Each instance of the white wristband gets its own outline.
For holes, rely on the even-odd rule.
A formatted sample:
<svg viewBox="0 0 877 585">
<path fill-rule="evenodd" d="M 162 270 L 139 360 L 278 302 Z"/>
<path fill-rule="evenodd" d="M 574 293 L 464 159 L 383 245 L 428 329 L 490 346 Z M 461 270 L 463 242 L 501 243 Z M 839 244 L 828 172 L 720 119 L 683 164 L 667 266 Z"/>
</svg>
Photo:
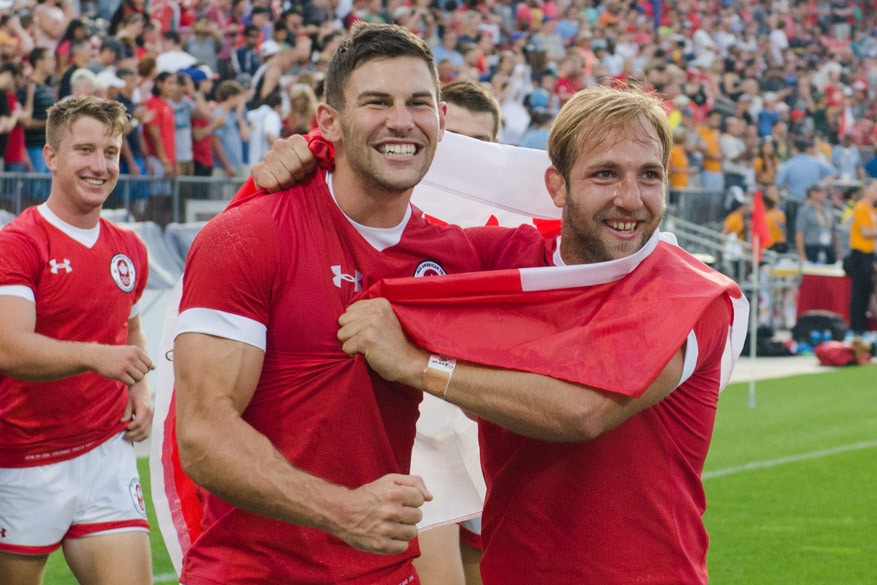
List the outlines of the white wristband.
<svg viewBox="0 0 877 585">
<path fill-rule="evenodd" d="M 420 389 L 436 396 L 440 394 L 443 400 L 446 400 L 451 377 L 456 366 L 456 359 L 434 354 L 430 356 L 427 366 L 423 371 L 423 375 Z"/>
</svg>

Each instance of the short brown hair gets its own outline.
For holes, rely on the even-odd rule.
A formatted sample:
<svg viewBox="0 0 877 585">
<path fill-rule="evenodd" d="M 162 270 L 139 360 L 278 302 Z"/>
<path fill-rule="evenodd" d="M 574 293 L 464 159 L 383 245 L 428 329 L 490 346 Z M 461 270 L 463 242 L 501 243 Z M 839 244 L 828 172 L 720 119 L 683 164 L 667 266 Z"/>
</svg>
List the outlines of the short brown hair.
<svg viewBox="0 0 877 585">
<path fill-rule="evenodd" d="M 119 102 L 93 96 L 73 96 L 60 101 L 49 108 L 46 129 L 46 141 L 53 149 L 58 150 L 63 139 L 69 134 L 74 123 L 84 117 L 93 118 L 105 125 L 110 135 L 115 136 L 122 136 L 128 127 L 128 117 L 124 106 Z"/>
<path fill-rule="evenodd" d="M 655 129 L 662 147 L 662 165 L 667 169 L 672 145 L 672 138 L 666 114 L 658 97 L 638 86 L 632 85 L 625 87 L 593 86 L 580 90 L 562 107 L 555 120 L 548 139 L 547 150 L 552 164 L 569 183 L 569 173 L 587 143 L 599 138 L 605 138 L 633 122 L 643 119 Z"/>
<path fill-rule="evenodd" d="M 141 57 L 138 62 L 137 69 L 138 75 L 141 77 L 147 77 L 151 76 L 157 65 L 156 57 L 148 54 Z"/>
<path fill-rule="evenodd" d="M 220 83 L 216 90 L 216 94 L 217 100 L 221 103 L 235 96 L 243 94 L 246 90 L 243 85 L 233 80 L 225 80 Z"/>
<path fill-rule="evenodd" d="M 480 84 L 470 80 L 459 80 L 446 84 L 441 91 L 441 100 L 474 113 L 490 113 L 493 119 L 493 132 L 491 137 L 495 142 L 499 132 L 501 112 L 499 104 L 493 94 Z"/>
<path fill-rule="evenodd" d="M 343 111 L 345 104 L 344 90 L 353 72 L 361 65 L 375 60 L 402 57 L 415 57 L 423 60 L 430 70 L 434 82 L 436 103 L 439 101 L 439 90 L 438 75 L 434 58 L 427 43 L 403 27 L 393 24 L 370 24 L 358 21 L 353 27 L 349 36 L 341 44 L 329 61 L 324 83 L 325 102 L 337 111 Z"/>
</svg>

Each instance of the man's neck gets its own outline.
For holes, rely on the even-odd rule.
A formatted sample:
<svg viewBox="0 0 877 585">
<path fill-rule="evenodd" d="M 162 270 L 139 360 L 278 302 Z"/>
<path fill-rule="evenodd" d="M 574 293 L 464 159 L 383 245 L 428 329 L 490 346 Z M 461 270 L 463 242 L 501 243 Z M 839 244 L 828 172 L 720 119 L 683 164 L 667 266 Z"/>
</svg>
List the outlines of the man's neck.
<svg viewBox="0 0 877 585">
<path fill-rule="evenodd" d="M 84 211 L 69 205 L 60 197 L 51 193 L 46 202 L 47 207 L 61 220 L 70 225 L 82 229 L 91 229 L 98 225 L 100 218 L 101 207 L 88 211 Z"/>
<path fill-rule="evenodd" d="M 613 260 L 580 262 L 576 261 L 567 262 L 562 256 L 563 240 L 562 236 L 558 236 L 551 264 L 558 267 L 569 266 L 587 266 L 594 270 L 608 270 L 620 277 L 634 269 L 648 256 L 654 251 L 662 240 L 677 245 L 675 237 L 656 231 L 637 251 L 627 256 Z"/>
<path fill-rule="evenodd" d="M 333 177 L 333 187 L 337 203 L 343 212 L 355 222 L 368 227 L 389 228 L 397 226 L 404 218 L 410 204 L 410 200 L 413 189 L 401 192 L 388 192 L 373 184 L 365 184 L 355 176 L 349 167 L 338 166 L 336 160 L 336 167 Z"/>
</svg>

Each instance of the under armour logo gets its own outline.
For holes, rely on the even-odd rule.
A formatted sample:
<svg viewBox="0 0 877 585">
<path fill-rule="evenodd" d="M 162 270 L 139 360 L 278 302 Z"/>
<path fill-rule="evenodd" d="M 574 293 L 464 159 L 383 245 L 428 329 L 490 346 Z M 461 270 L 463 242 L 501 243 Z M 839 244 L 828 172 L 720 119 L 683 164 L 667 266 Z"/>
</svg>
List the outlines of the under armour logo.
<svg viewBox="0 0 877 585">
<path fill-rule="evenodd" d="M 342 273 L 340 265 L 332 265 L 331 269 L 334 275 L 333 279 L 333 283 L 336 287 L 341 288 L 343 282 L 350 282 L 354 284 L 354 292 L 360 291 L 362 287 L 362 275 L 359 271 L 355 270 L 353 275 Z"/>
<path fill-rule="evenodd" d="M 65 257 L 63 263 L 59 263 L 56 259 L 51 259 L 49 263 L 51 272 L 53 274 L 58 274 L 60 269 L 64 269 L 66 273 L 72 272 L 72 268 L 70 264 L 70 260 Z"/>
</svg>

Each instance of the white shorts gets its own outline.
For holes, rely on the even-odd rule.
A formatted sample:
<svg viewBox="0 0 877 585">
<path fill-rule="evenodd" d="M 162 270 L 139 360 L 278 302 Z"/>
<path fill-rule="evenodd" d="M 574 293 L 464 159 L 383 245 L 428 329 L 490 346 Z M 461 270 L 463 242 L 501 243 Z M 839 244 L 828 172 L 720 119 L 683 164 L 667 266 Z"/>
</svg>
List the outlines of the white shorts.
<svg viewBox="0 0 877 585">
<path fill-rule="evenodd" d="M 73 459 L 43 466 L 19 468 L 0 468 L 0 550 L 11 553 L 41 555 L 50 553 L 58 548 L 63 540 L 104 533 L 137 530 L 148 531 L 144 498 L 139 478 L 133 446 L 119 434 L 89 452 Z"/>
</svg>

